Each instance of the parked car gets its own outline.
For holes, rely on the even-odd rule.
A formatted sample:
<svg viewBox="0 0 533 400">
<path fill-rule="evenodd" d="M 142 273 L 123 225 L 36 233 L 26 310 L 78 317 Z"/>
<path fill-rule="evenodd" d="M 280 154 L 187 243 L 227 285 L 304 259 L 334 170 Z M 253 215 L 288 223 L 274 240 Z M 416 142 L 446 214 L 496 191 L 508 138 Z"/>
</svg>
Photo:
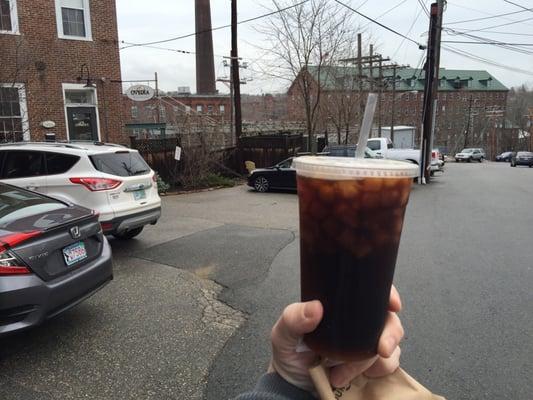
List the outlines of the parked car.
<svg viewBox="0 0 533 400">
<path fill-rule="evenodd" d="M 260 168 L 252 170 L 248 177 L 248 185 L 259 192 L 266 192 L 272 189 L 277 189 L 296 190 L 297 186 L 296 181 L 296 172 L 292 162 L 294 157 L 291 157 L 273 166 L 264 168 Z M 323 152 L 317 155 L 321 156 L 354 157 L 355 153 L 356 145 L 335 145 L 326 147 Z M 368 148 L 365 149 L 365 158 L 381 158 Z"/>
<path fill-rule="evenodd" d="M 511 163 L 511 167 L 515 167 L 521 165 L 526 165 L 530 167 L 530 169 L 533 165 L 533 152 L 521 151 L 512 154 Z"/>
<path fill-rule="evenodd" d="M 272 189 L 287 189 L 296 190 L 296 171 L 293 165 L 293 156 L 270 167 L 254 169 L 248 176 L 248 186 L 252 187 L 259 192 L 266 192 Z"/>
<path fill-rule="evenodd" d="M 155 224 L 161 216 L 161 200 L 158 194 L 155 174 L 137 151 L 118 145 L 88 142 L 58 143 L 40 143 L 23 142 L 0 145 L 0 181 L 42 193 L 55 198 L 96 210 L 105 234 L 111 234 L 120 239 L 129 239 L 139 234 L 147 224 Z"/>
<path fill-rule="evenodd" d="M 368 139 L 367 146 L 379 156 L 388 159 L 403 161 L 408 161 L 420 165 L 420 149 L 395 149 L 391 140 L 389 138 L 372 138 Z M 431 173 L 444 171 L 444 162 L 439 159 L 439 151 L 435 148 L 432 152 L 432 156 L 430 169 Z"/>
<path fill-rule="evenodd" d="M 509 151 L 508 152 L 504 152 L 500 154 L 495 157 L 495 160 L 499 162 L 502 161 L 506 162 L 510 162 L 512 157 L 513 152 Z"/>
<path fill-rule="evenodd" d="M 67 310 L 92 295 L 110 281 L 113 277 L 110 247 L 103 233 L 96 213 L 91 210 L 17 187 L 0 183 L 0 336 L 35 326 Z"/>
<path fill-rule="evenodd" d="M 464 161 L 469 162 L 476 161 L 481 162 L 485 159 L 485 155 L 483 151 L 481 149 L 475 148 L 465 148 L 460 152 L 455 155 L 455 159 L 457 163 L 458 162 Z"/>
</svg>

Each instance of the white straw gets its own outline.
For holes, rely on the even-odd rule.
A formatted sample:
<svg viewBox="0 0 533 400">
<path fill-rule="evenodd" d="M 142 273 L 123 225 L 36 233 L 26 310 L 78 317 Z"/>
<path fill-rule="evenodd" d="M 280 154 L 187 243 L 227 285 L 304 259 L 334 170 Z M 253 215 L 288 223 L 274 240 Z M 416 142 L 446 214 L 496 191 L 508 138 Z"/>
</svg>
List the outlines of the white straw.
<svg viewBox="0 0 533 400">
<path fill-rule="evenodd" d="M 355 158 L 364 158 L 367 143 L 372 125 L 374 115 L 376 107 L 377 101 L 377 94 L 373 93 L 369 93 L 366 105 L 363 119 L 356 150 L 355 154 Z"/>
</svg>

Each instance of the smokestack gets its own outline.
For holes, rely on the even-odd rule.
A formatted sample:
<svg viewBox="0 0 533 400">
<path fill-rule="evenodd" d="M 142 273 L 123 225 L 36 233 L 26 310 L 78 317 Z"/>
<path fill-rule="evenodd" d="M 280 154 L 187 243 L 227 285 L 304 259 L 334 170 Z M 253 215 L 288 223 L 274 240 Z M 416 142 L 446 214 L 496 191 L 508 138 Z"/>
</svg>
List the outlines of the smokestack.
<svg viewBox="0 0 533 400">
<path fill-rule="evenodd" d="M 216 94 L 215 73 L 213 55 L 213 45 L 211 28 L 210 0 L 195 0 L 195 14 L 196 32 L 203 32 L 196 35 L 196 88 L 197 94 Z"/>
</svg>

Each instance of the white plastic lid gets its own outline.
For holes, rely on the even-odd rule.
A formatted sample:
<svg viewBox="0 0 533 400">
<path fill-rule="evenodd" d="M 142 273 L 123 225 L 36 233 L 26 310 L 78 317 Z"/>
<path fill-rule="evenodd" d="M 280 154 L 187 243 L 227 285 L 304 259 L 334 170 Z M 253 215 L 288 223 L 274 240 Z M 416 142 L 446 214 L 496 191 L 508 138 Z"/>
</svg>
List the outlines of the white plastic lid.
<svg viewBox="0 0 533 400">
<path fill-rule="evenodd" d="M 381 159 L 358 159 L 350 157 L 307 156 L 297 157 L 293 160 L 298 175 L 320 179 L 341 180 L 364 178 L 412 178 L 418 175 L 418 165 L 409 162 Z"/>
</svg>

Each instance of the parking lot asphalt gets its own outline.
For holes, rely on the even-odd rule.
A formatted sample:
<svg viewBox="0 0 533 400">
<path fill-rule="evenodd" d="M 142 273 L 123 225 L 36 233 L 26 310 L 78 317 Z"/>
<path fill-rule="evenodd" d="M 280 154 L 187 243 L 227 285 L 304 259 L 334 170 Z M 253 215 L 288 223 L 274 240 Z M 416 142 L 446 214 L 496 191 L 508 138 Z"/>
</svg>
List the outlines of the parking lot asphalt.
<svg viewBox="0 0 533 400">
<path fill-rule="evenodd" d="M 269 362 L 269 329 L 285 305 L 299 298 L 297 197 L 292 193 L 253 193 L 245 185 L 233 188 L 163 198 L 163 219 L 155 226 L 147 227 L 138 239 L 126 242 L 112 240 L 115 265 L 115 280 L 87 301 L 38 328 L 0 340 L 0 399 L 225 399 L 250 388 Z M 505 164 L 448 164 L 445 175 L 437 177 L 431 186 L 414 187 L 406 219 L 395 279 L 405 305 L 401 317 L 407 332 L 403 347 L 403 367 L 428 387 L 450 399 L 529 399 L 533 389 L 530 383 L 533 323 L 530 317 L 533 248 L 531 244 L 533 169 L 511 169 Z"/>
</svg>

